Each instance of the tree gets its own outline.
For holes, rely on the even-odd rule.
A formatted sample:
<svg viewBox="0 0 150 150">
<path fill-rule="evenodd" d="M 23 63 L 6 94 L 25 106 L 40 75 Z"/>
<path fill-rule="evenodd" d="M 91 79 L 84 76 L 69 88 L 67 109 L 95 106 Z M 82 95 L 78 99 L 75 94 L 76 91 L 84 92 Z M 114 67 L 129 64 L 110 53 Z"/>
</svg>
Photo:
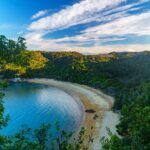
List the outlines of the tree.
<svg viewBox="0 0 150 150">
<path fill-rule="evenodd" d="M 25 38 L 21 37 L 18 37 L 17 44 L 17 51 L 21 51 L 26 50 L 27 46 L 26 48 L 26 42 Z"/>
<path fill-rule="evenodd" d="M 7 39 L 4 35 L 0 35 L 0 54 L 3 58 L 5 54 L 5 53 L 7 50 L 7 44 L 8 40 Z"/>
</svg>

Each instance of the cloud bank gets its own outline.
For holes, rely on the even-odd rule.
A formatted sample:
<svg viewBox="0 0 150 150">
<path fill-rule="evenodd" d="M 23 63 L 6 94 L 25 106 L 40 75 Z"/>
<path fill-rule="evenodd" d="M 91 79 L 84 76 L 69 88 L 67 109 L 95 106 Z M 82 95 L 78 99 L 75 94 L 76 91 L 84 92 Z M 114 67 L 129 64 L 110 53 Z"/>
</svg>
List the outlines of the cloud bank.
<svg viewBox="0 0 150 150">
<path fill-rule="evenodd" d="M 26 37 L 29 48 L 39 50 L 55 50 L 76 51 L 84 53 L 100 53 L 116 51 L 135 51 L 148 50 L 150 49 L 149 44 L 143 45 L 138 43 L 134 44 L 126 44 L 122 43 L 113 45 L 109 42 L 118 42 L 125 41 L 128 37 L 132 35 L 136 38 L 142 36 L 150 36 L 150 11 L 143 9 L 143 5 L 150 1 L 148 0 L 139 0 L 133 3 L 127 3 L 127 0 L 84 0 L 69 6 L 68 6 L 59 11 L 45 17 L 43 17 L 35 21 L 31 22 L 27 29 Z M 85 26 L 78 34 L 70 35 L 58 38 L 45 38 L 45 35 L 71 28 L 77 26 Z M 31 18 L 37 18 L 47 14 L 47 11 L 40 11 Z M 103 43 L 107 43 L 107 46 L 103 44 Z"/>
</svg>

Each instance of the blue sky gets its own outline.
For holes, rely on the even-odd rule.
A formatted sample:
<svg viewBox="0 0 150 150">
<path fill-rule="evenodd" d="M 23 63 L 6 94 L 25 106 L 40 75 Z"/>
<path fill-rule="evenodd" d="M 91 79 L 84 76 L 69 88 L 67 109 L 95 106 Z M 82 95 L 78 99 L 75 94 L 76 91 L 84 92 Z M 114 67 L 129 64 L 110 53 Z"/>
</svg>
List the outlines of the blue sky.
<svg viewBox="0 0 150 150">
<path fill-rule="evenodd" d="M 83 53 L 103 53 L 115 51 L 137 51 L 150 50 L 150 0 L 58 0 L 56 3 L 56 0 L 0 0 L 0 34 L 3 34 L 10 38 L 16 39 L 18 36 L 22 36 L 26 37 L 28 49 L 35 50 L 62 51 L 77 51 Z"/>
</svg>

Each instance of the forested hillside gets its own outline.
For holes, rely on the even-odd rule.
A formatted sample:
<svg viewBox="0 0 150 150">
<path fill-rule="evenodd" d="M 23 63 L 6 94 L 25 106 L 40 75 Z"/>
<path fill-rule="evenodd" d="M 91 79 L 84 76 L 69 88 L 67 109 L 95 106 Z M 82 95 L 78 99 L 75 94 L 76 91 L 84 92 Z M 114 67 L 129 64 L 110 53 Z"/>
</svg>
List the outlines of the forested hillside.
<svg viewBox="0 0 150 150">
<path fill-rule="evenodd" d="M 25 43 L 25 39 L 20 37 L 17 41 L 8 40 L 5 36 L 0 36 L 0 74 L 1 78 L 11 78 L 15 77 L 30 78 L 51 78 L 59 80 L 68 81 L 88 85 L 95 88 L 102 90 L 106 93 L 113 96 L 116 99 L 114 107 L 115 112 L 117 109 L 121 114 L 121 119 L 119 125 L 117 126 L 118 132 L 123 138 L 113 135 L 112 134 L 110 139 L 105 140 L 103 148 L 106 150 L 148 150 L 150 147 L 150 91 L 150 52 L 130 53 L 126 52 L 122 53 L 115 53 L 95 55 L 83 55 L 79 53 L 73 52 L 51 52 L 29 51 L 26 48 Z"/>
</svg>

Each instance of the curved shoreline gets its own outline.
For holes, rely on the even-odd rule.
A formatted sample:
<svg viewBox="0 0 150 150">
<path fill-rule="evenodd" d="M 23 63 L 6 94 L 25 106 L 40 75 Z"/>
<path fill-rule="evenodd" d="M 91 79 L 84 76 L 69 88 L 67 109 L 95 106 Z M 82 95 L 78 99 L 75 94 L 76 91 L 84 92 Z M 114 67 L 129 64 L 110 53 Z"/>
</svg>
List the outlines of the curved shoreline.
<svg viewBox="0 0 150 150">
<path fill-rule="evenodd" d="M 84 127 L 85 129 L 85 139 L 87 139 L 84 144 L 87 145 L 88 143 L 88 137 L 92 134 L 94 138 L 94 142 L 91 147 L 92 150 L 98 150 L 100 147 L 101 146 L 99 141 L 101 137 L 106 136 L 107 129 L 106 128 L 108 127 L 113 129 L 114 131 L 111 132 L 115 132 L 115 126 L 118 122 L 118 119 L 115 119 L 115 120 L 111 126 L 106 123 L 109 123 L 109 119 L 113 119 L 114 117 L 115 116 L 111 117 L 113 112 L 111 112 L 111 109 L 113 105 L 114 101 L 115 100 L 111 97 L 102 93 L 102 92 L 93 88 L 87 86 L 74 83 L 68 82 L 59 81 L 51 79 L 38 79 L 34 78 L 36 79 L 26 79 L 23 81 L 34 83 L 43 84 L 55 87 L 65 91 L 66 92 L 72 96 L 76 101 L 81 109 L 82 113 L 83 113 L 83 117 L 81 118 L 81 122 L 77 131 L 75 135 L 80 131 L 81 127 Z M 95 113 L 90 113 L 84 111 L 89 110 L 91 109 L 95 111 Z M 92 131 L 91 129 L 92 126 Z"/>
</svg>

